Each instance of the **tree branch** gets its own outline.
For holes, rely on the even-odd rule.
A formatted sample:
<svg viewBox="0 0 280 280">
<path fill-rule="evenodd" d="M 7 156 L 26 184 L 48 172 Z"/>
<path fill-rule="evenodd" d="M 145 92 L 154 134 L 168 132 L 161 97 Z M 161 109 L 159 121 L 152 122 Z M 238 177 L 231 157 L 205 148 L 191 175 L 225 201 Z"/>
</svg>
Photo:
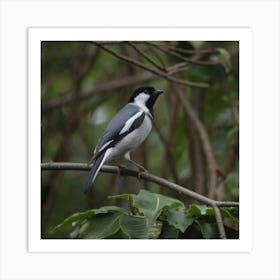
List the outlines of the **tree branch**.
<svg viewBox="0 0 280 280">
<path fill-rule="evenodd" d="M 149 57 L 146 53 L 136 46 L 133 42 L 127 41 L 128 46 L 129 45 L 138 53 L 154 66 L 161 71 L 166 71 L 166 69 L 157 64 L 153 59 Z"/>
<path fill-rule="evenodd" d="M 209 197 L 213 198 L 214 197 L 217 185 L 217 175 L 218 167 L 214 154 L 210 141 L 209 137 L 205 128 L 203 124 L 198 117 L 196 113 L 193 109 L 190 103 L 186 97 L 185 97 L 184 93 L 181 89 L 181 88 L 175 85 L 176 91 L 178 95 L 178 96 L 181 101 L 186 113 L 191 121 L 192 121 L 197 131 L 201 141 L 204 152 L 207 162 L 208 173 L 209 179 L 209 189 L 208 193 Z"/>
<path fill-rule="evenodd" d="M 174 77 L 167 73 L 154 68 L 151 68 L 145 64 L 139 61 L 135 60 L 130 57 L 120 54 L 109 48 L 97 42 L 90 42 L 88 43 L 93 44 L 98 46 L 102 49 L 110 53 L 116 57 L 125 61 L 133 64 L 148 71 L 153 73 L 170 81 L 180 84 L 187 85 L 187 86 L 204 87 L 202 88 L 208 87 L 208 84 L 204 83 L 198 83 L 185 80 L 177 79 L 179 78 Z"/>
<path fill-rule="evenodd" d="M 162 51 L 163 52 L 181 59 L 186 62 L 191 64 L 204 65 L 219 65 L 220 63 L 221 62 L 209 61 L 198 60 L 190 58 L 189 58 L 180 54 L 176 52 L 171 50 L 171 49 L 164 46 L 156 43 L 146 41 L 148 42 L 144 42 Z"/>
<path fill-rule="evenodd" d="M 204 196 L 192 191 L 177 184 L 170 182 L 167 180 L 146 172 L 144 173 L 140 172 L 130 169 L 125 168 L 121 169 L 115 166 L 111 166 L 103 165 L 100 172 L 119 174 L 122 176 L 129 176 L 142 179 L 147 181 L 155 183 L 163 187 L 165 187 L 192 198 L 198 201 L 206 204 L 213 207 L 218 228 L 221 240 L 226 238 L 225 231 L 220 211 L 219 206 L 239 206 L 239 202 L 229 202 L 217 201 Z M 47 163 L 41 163 L 41 170 L 75 170 L 88 171 L 92 168 L 92 164 L 90 165 L 86 163 L 81 163 L 59 162 L 49 162 Z"/>
</svg>

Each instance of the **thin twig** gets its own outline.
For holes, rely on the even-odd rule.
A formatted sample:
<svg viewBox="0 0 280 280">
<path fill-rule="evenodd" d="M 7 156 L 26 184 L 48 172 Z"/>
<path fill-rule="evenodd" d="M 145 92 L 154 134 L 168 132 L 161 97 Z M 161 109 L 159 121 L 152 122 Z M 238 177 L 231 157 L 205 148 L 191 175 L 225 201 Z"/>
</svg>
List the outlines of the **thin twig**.
<svg viewBox="0 0 280 280">
<path fill-rule="evenodd" d="M 172 50 L 179 53 L 192 54 L 217 54 L 218 52 L 217 50 L 213 49 L 200 49 L 200 48 L 192 50 L 181 48 L 177 46 L 173 46 L 165 44 L 164 47 L 168 49 Z"/>
<path fill-rule="evenodd" d="M 110 53 L 116 57 L 125 61 L 133 64 L 137 66 L 155 74 L 168 80 L 179 84 L 196 87 L 201 87 L 205 88 L 208 87 L 208 83 L 198 83 L 185 80 L 182 80 L 174 77 L 165 72 L 150 67 L 130 57 L 120 54 L 109 48 L 97 42 L 88 42 L 90 43 L 98 46 L 102 49 Z"/>
<path fill-rule="evenodd" d="M 165 71 L 167 70 L 156 63 L 156 62 L 147 55 L 146 55 L 144 51 L 143 51 L 134 44 L 133 42 L 127 41 L 127 44 L 131 46 L 134 50 L 142 56 L 149 62 L 153 65 L 158 69 L 161 71 Z"/>
<path fill-rule="evenodd" d="M 178 47 L 176 47 L 169 45 L 165 45 L 165 47 L 169 49 L 180 53 L 191 54 L 214 54 L 219 53 L 215 50 L 211 49 L 199 49 L 189 50 Z M 119 44 L 123 44 L 127 42 L 125 41 L 100 41 L 97 43 L 104 45 Z M 136 43 L 149 43 L 153 41 L 151 41 L 140 41 Z M 156 44 L 159 44 L 157 43 L 153 42 Z"/>
<path fill-rule="evenodd" d="M 206 65 L 219 65 L 220 63 L 221 62 L 211 61 L 205 61 L 193 59 L 191 58 L 187 58 L 187 57 L 169 49 L 161 45 L 153 43 L 154 42 L 147 42 L 147 44 L 151 45 L 165 53 L 169 54 L 181 59 L 186 62 L 191 63 L 189 64 Z"/>
</svg>

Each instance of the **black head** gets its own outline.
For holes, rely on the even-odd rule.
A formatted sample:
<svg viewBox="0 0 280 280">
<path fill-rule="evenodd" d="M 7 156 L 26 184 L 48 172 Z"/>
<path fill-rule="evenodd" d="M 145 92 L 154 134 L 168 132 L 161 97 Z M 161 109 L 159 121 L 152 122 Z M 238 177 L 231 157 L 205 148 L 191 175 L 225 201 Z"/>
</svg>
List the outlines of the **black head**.
<svg viewBox="0 0 280 280">
<path fill-rule="evenodd" d="M 130 103 L 134 102 L 140 104 L 138 105 L 143 105 L 147 107 L 151 112 L 152 114 L 153 110 L 153 106 L 158 97 L 162 92 L 163 94 L 163 90 L 159 90 L 149 86 L 144 86 L 136 89 L 131 96 L 129 100 Z"/>
</svg>

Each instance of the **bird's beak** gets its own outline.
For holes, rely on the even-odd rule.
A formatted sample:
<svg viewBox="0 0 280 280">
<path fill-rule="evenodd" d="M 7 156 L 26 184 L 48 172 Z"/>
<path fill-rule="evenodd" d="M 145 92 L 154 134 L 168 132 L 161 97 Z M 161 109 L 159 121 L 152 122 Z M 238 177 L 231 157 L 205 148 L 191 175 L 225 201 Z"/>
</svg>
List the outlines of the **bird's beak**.
<svg viewBox="0 0 280 280">
<path fill-rule="evenodd" d="M 161 90 L 156 90 L 155 92 L 157 96 L 163 93 L 165 91 Z"/>
</svg>

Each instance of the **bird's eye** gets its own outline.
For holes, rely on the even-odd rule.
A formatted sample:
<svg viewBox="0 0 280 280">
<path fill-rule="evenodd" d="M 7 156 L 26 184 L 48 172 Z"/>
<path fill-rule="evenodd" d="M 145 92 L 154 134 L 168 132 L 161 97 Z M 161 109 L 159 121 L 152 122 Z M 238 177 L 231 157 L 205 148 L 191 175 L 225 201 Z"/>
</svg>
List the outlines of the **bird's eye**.
<svg viewBox="0 0 280 280">
<path fill-rule="evenodd" d="M 148 90 L 146 89 L 145 88 L 144 93 L 148 93 Z"/>
</svg>

